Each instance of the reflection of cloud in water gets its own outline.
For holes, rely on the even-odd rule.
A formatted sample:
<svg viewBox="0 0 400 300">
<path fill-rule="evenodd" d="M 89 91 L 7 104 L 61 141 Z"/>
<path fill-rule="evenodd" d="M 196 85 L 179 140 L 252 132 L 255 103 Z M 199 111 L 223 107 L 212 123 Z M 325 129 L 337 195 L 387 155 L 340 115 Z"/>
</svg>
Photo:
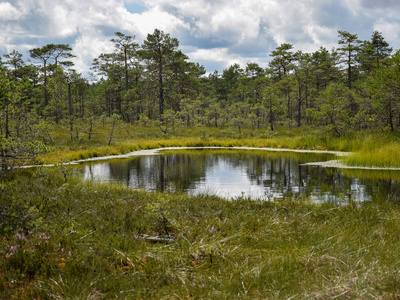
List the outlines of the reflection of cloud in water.
<svg viewBox="0 0 400 300">
<path fill-rule="evenodd" d="M 108 163 L 98 163 L 100 164 L 86 165 L 84 168 L 84 180 L 91 180 L 95 181 L 106 182 L 110 181 L 110 164 Z"/>
<path fill-rule="evenodd" d="M 367 192 L 367 186 L 360 183 L 360 178 L 353 178 L 350 185 L 350 189 L 341 193 L 338 195 L 333 194 L 332 192 L 328 192 L 322 193 L 320 191 L 312 194 L 310 198 L 313 202 L 318 203 L 332 202 L 337 203 L 341 203 L 345 204 L 351 202 L 349 201 L 362 202 L 371 201 L 372 199 L 371 195 Z"/>
<path fill-rule="evenodd" d="M 284 199 L 293 199 L 302 196 L 318 203 L 325 202 L 345 203 L 353 200 L 359 202 L 370 201 L 379 193 L 392 196 L 400 187 L 391 180 L 379 180 L 366 179 L 361 176 L 346 176 L 341 170 L 304 165 L 304 161 L 321 160 L 321 157 L 315 156 L 310 157 L 296 156 L 262 155 L 243 152 L 218 153 L 217 151 L 169 154 L 158 156 L 139 157 L 123 160 L 112 160 L 101 163 L 83 166 L 83 179 L 101 182 L 112 182 L 117 181 L 135 189 L 145 189 L 151 191 L 159 191 L 186 192 L 191 195 L 202 194 L 209 194 L 227 198 L 236 198 L 241 197 L 267 200 Z"/>
<path fill-rule="evenodd" d="M 188 192 L 192 195 L 197 194 L 211 194 L 226 198 L 249 197 L 255 199 L 267 199 L 264 187 L 253 183 L 248 177 L 246 168 L 243 166 L 232 166 L 232 164 L 224 160 L 219 160 L 219 163 L 208 170 L 205 178 L 201 181 L 197 182 L 195 187 Z"/>
</svg>

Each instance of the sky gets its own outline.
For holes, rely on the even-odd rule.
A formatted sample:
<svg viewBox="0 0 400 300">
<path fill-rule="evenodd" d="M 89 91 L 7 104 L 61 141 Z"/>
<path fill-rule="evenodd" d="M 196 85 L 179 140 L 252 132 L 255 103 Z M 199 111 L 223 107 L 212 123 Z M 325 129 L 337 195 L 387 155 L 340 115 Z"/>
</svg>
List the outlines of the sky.
<svg viewBox="0 0 400 300">
<path fill-rule="evenodd" d="M 179 40 L 181 50 L 188 56 L 190 61 L 201 63 L 209 73 L 215 70 L 221 72 L 236 62 L 244 69 L 247 63 L 256 63 L 265 68 L 270 60 L 269 53 L 282 43 L 290 43 L 294 45 L 294 49 L 309 52 L 316 51 L 322 46 L 330 50 L 338 45 L 338 30 L 344 30 L 357 35 L 362 40 L 370 40 L 373 31 L 378 30 L 394 50 L 400 49 L 400 1 L 396 0 L 160 0 L 12 0 L 0 1 L 0 55 L 9 53 L 14 49 L 23 54 L 25 61 L 29 59 L 28 50 L 48 44 L 69 44 L 73 49 L 75 69 L 86 77 L 94 59 L 102 53 L 109 53 L 113 51 L 113 43 L 109 40 L 115 37 L 115 32 L 120 32 L 135 37 L 135 41 L 141 45 L 148 34 L 153 33 L 156 28 L 168 33 Z"/>
</svg>

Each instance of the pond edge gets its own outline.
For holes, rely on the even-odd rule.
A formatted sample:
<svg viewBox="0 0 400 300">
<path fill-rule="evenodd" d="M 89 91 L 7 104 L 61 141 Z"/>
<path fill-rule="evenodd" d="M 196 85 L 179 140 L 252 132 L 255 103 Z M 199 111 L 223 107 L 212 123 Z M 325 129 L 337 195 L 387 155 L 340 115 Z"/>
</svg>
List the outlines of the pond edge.
<svg viewBox="0 0 400 300">
<path fill-rule="evenodd" d="M 304 153 L 327 154 L 332 154 L 338 156 L 346 156 L 350 154 L 350 152 L 346 152 L 323 150 L 308 150 L 298 149 L 276 148 L 249 147 L 242 147 L 238 146 L 230 147 L 206 146 L 201 146 L 197 147 L 169 147 L 150 149 L 143 150 L 139 150 L 132 152 L 124 154 L 95 157 L 68 162 L 64 163 L 52 164 L 34 165 L 20 166 L 19 168 L 47 167 L 51 167 L 59 165 L 74 165 L 87 162 L 115 159 L 135 157 L 136 156 L 147 156 L 162 155 L 161 151 L 178 150 L 185 150 L 208 149 L 221 149 L 244 150 L 259 150 L 273 152 L 289 152 Z"/>
<path fill-rule="evenodd" d="M 327 154 L 332 154 L 339 157 L 349 156 L 351 152 L 334 151 L 326 150 L 309 150 L 299 149 L 277 148 L 248 147 L 242 146 L 227 147 L 209 146 L 200 146 L 198 147 L 168 147 L 151 149 L 139 150 L 125 154 L 96 157 L 78 160 L 65 163 L 54 164 L 34 165 L 20 166 L 19 168 L 48 167 L 53 167 L 59 165 L 76 165 L 81 163 L 105 160 L 125 158 L 129 158 L 137 156 L 147 156 L 162 155 L 161 151 L 176 150 L 185 150 L 208 149 L 221 149 L 244 150 L 258 150 L 272 152 L 287 152 L 304 153 Z M 352 166 L 344 164 L 341 160 L 330 160 L 328 161 L 306 163 L 302 165 L 318 166 L 326 168 L 351 169 L 380 170 L 392 170 L 399 171 L 400 167 L 386 167 L 364 166 Z"/>
</svg>

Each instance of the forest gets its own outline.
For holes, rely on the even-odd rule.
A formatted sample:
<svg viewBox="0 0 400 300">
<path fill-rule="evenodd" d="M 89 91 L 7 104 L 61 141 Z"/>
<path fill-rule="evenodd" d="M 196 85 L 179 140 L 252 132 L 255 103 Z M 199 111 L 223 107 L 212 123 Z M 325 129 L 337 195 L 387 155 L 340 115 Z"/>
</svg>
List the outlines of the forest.
<svg viewBox="0 0 400 300">
<path fill-rule="evenodd" d="M 31 49 L 27 60 L 17 49 L 3 56 L 0 66 L 0 117 L 1 155 L 3 162 L 8 158 L 16 159 L 40 152 L 46 142 L 46 133 L 51 124 L 59 124 L 69 130 L 71 140 L 91 139 L 94 134 L 97 120 L 115 126 L 116 122 L 144 126 L 156 126 L 164 133 L 174 133 L 176 128 L 234 128 L 240 135 L 243 128 L 274 130 L 278 128 L 321 128 L 338 136 L 347 132 L 380 128 L 385 131 L 398 131 L 400 127 L 400 51 L 393 51 L 380 32 L 373 32 L 370 40 L 362 41 L 354 34 L 344 31 L 338 31 L 338 47 L 331 50 L 322 47 L 313 53 L 295 52 L 291 43 L 281 44 L 264 58 L 271 60 L 266 70 L 255 63 L 248 63 L 245 67 L 235 64 L 223 70 L 222 75 L 216 71 L 208 73 L 202 65 L 191 61 L 179 48 L 179 40 L 157 29 L 139 46 L 134 37 L 117 32 L 112 40 L 114 51 L 110 53 L 103 53 L 93 60 L 91 78 L 85 78 L 74 69 L 72 49 L 68 44 L 48 44 L 40 48 Z"/>
</svg>

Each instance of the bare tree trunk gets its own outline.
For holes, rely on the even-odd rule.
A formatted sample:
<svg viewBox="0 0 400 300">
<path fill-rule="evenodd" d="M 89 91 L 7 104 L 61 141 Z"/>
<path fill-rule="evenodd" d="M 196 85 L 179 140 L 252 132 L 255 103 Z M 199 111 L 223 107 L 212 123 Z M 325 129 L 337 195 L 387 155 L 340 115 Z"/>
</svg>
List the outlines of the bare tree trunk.
<svg viewBox="0 0 400 300">
<path fill-rule="evenodd" d="M 163 84 L 162 69 L 162 65 L 160 61 L 159 68 L 159 109 L 160 119 L 162 122 L 162 118 L 164 107 L 164 95 Z"/>
<path fill-rule="evenodd" d="M 71 141 L 73 138 L 73 114 L 72 105 L 71 88 L 71 84 L 69 81 L 68 86 L 68 96 L 69 114 L 70 131 Z"/>
<path fill-rule="evenodd" d="M 114 120 L 113 118 L 112 126 L 112 130 L 111 130 L 109 139 L 108 146 L 110 146 L 111 142 L 112 142 L 114 130 L 116 122 L 115 118 Z"/>
</svg>

